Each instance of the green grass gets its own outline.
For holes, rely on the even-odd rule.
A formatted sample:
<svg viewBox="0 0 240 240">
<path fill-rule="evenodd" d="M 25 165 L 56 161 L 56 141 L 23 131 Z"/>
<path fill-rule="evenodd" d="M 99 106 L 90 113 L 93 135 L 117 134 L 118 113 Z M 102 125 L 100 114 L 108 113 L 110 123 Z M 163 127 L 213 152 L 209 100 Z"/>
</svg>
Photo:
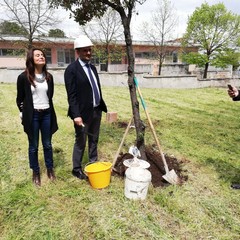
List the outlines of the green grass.
<svg viewBox="0 0 240 240">
<path fill-rule="evenodd" d="M 42 149 L 40 149 L 40 160 L 42 172 L 42 188 L 35 188 L 31 182 L 31 171 L 28 165 L 27 138 L 21 126 L 15 101 L 16 95 L 16 84 L 0 84 L 0 90 L 0 168 L 1 184 L 0 207 L 0 240 L 7 240 L 29 239 L 33 240 L 58 239 L 68 240 L 127 239 L 194 239 L 239 239 L 240 233 L 240 192 L 229 189 L 231 182 L 240 182 L 240 102 L 234 102 L 227 96 L 226 89 L 213 88 L 181 90 L 171 89 L 141 89 L 150 115 L 163 149 L 165 153 L 174 155 L 177 159 L 185 161 L 184 167 L 188 176 L 188 181 L 181 186 L 170 185 L 164 188 L 154 188 L 150 185 L 146 201 L 133 201 L 124 197 L 124 180 L 117 177 L 112 177 L 108 188 L 100 190 L 92 189 L 87 182 L 78 180 L 71 175 L 72 164 L 71 159 L 74 136 L 72 121 L 66 116 L 67 110 L 67 103 L 64 85 L 56 85 L 54 100 L 60 130 L 53 136 L 54 157 L 57 179 L 56 183 L 50 183 L 47 178 L 43 161 Z M 106 123 L 105 114 L 103 116 L 99 148 L 100 161 L 112 161 L 117 150 L 125 130 L 117 125 Z M 127 88 L 118 88 L 104 87 L 103 92 L 109 111 L 118 111 L 118 121 L 127 123 L 131 117 L 131 107 L 129 93 Z M 135 131 L 131 129 L 126 139 L 123 151 L 127 151 L 129 146 L 134 144 Z M 154 140 L 149 127 L 146 127 L 146 145 L 154 144 Z M 147 123 L 145 114 L 141 106 L 141 117 Z M 87 162 L 87 154 L 83 161 Z"/>
</svg>

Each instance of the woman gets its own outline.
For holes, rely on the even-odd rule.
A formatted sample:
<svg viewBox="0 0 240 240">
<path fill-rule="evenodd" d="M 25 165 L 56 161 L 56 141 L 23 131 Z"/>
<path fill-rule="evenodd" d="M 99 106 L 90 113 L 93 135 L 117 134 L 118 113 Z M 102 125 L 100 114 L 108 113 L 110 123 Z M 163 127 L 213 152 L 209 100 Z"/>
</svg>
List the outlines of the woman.
<svg viewBox="0 0 240 240">
<path fill-rule="evenodd" d="M 41 186 L 40 169 L 38 159 L 39 131 L 41 133 L 41 137 L 43 148 L 45 164 L 47 171 L 47 175 L 50 180 L 55 180 L 55 176 L 53 168 L 53 154 L 51 141 L 52 137 L 52 134 L 56 132 L 58 128 L 56 116 L 52 100 L 54 89 L 54 84 L 52 75 L 47 71 L 45 54 L 41 49 L 35 48 L 28 51 L 27 55 L 25 71 L 18 76 L 17 83 L 17 95 L 16 102 L 19 109 L 22 120 L 23 127 L 28 137 L 29 146 L 28 150 L 30 167 L 33 171 L 32 181 L 37 186 Z"/>
</svg>

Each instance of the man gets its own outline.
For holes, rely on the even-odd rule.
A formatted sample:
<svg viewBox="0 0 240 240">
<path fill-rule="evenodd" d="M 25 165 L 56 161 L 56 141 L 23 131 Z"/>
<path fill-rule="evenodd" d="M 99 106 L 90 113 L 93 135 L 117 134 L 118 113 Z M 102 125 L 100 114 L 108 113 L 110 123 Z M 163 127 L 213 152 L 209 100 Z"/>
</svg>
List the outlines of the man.
<svg viewBox="0 0 240 240">
<path fill-rule="evenodd" d="M 228 94 L 233 100 L 234 101 L 240 101 L 240 95 L 238 89 L 236 87 L 229 85 L 228 86 Z M 240 184 L 233 184 L 230 186 L 234 189 L 240 189 Z"/>
<path fill-rule="evenodd" d="M 97 146 L 99 137 L 101 117 L 102 117 L 102 111 L 107 112 L 107 108 L 102 96 L 99 78 L 96 68 L 90 62 L 93 44 L 87 36 L 81 36 L 74 41 L 74 48 L 78 57 L 78 59 L 67 67 L 64 74 L 65 85 L 67 93 L 69 106 L 68 111 L 68 115 L 73 120 L 75 131 L 75 141 L 72 158 L 73 166 L 72 175 L 80 179 L 87 179 L 87 177 L 82 170 L 82 163 L 87 137 L 88 139 L 88 152 L 89 162 L 94 162 L 98 160 Z"/>
</svg>

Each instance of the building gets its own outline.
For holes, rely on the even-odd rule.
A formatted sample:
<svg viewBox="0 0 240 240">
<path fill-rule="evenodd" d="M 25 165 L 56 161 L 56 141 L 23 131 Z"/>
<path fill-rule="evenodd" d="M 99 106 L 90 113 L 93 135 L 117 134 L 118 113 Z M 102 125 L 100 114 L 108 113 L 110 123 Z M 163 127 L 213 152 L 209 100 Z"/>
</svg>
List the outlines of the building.
<svg viewBox="0 0 240 240">
<path fill-rule="evenodd" d="M 73 48 L 74 39 L 70 38 L 59 38 L 43 37 L 39 40 L 34 40 L 34 46 L 45 49 L 47 59 L 48 67 L 60 68 L 65 67 L 76 59 L 75 52 Z M 11 68 L 21 68 L 25 67 L 25 61 L 27 38 L 20 36 L 14 36 L 2 35 L 0 38 L 0 67 Z M 157 75 L 158 67 L 158 62 L 155 49 L 152 43 L 144 41 L 133 41 L 133 49 L 135 57 L 135 71 L 148 73 L 150 74 Z M 119 58 L 114 60 L 109 60 L 108 70 L 114 72 L 123 71 L 127 71 L 127 60 L 125 48 L 125 42 L 119 41 L 116 45 L 108 47 L 114 52 L 116 47 L 121 49 L 121 54 Z M 182 64 L 180 56 L 182 50 L 180 42 L 178 38 L 177 40 L 166 43 L 167 55 L 166 55 L 164 64 L 171 65 L 178 65 Z M 97 66 L 99 71 L 104 69 L 105 62 L 98 56 L 97 51 L 93 52 L 93 58 L 94 62 Z M 198 47 L 190 47 L 186 50 L 189 52 L 194 52 L 198 51 Z M 96 41 L 95 46 L 99 49 L 105 47 Z"/>
<path fill-rule="evenodd" d="M 75 60 L 75 53 L 73 47 L 73 39 L 65 38 L 41 38 L 43 39 L 34 42 L 34 46 L 45 49 L 45 51 L 47 58 L 47 62 L 49 67 L 63 67 L 68 64 Z M 27 40 L 25 37 L 15 36 L 0 36 L 0 67 L 25 67 L 26 46 Z"/>
</svg>

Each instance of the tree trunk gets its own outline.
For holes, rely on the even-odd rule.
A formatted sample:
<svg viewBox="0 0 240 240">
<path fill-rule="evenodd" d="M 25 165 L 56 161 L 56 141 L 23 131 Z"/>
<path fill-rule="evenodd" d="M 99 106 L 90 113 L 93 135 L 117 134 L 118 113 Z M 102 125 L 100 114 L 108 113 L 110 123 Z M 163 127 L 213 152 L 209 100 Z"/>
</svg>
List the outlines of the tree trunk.
<svg viewBox="0 0 240 240">
<path fill-rule="evenodd" d="M 205 65 L 204 73 L 203 77 L 204 79 L 207 78 L 208 69 L 209 65 L 209 63 L 208 61 Z"/>
<path fill-rule="evenodd" d="M 136 87 L 134 83 L 134 67 L 135 61 L 133 51 L 132 41 L 131 37 L 130 26 L 130 22 L 128 18 L 126 17 L 121 16 L 124 27 L 124 32 L 127 51 L 128 65 L 128 83 L 130 94 L 131 101 L 132 105 L 132 109 L 136 131 L 137 138 L 136 139 L 136 145 L 139 150 L 141 154 L 141 159 L 146 159 L 145 148 L 145 143 L 144 139 L 145 133 L 145 126 L 140 117 L 139 107 L 139 103 L 137 98 Z M 130 115 L 129 118 L 131 117 Z"/>
<path fill-rule="evenodd" d="M 159 64 L 158 75 L 161 75 L 162 66 L 162 62 L 163 61 L 159 60 Z"/>
<path fill-rule="evenodd" d="M 106 56 L 105 67 L 105 71 L 108 72 L 109 58 L 109 46 L 107 43 L 106 50 Z"/>
<path fill-rule="evenodd" d="M 28 36 L 28 40 L 27 47 L 28 50 L 32 48 L 33 48 L 33 35 L 31 32 Z"/>
<path fill-rule="evenodd" d="M 159 59 L 159 64 L 158 75 L 161 75 L 161 72 L 164 60 L 164 52 L 163 54 L 164 50 L 164 36 L 163 32 L 165 31 L 162 31 L 161 40 L 160 50 Z M 164 27 L 164 26 L 165 25 L 161 26 Z"/>
</svg>

